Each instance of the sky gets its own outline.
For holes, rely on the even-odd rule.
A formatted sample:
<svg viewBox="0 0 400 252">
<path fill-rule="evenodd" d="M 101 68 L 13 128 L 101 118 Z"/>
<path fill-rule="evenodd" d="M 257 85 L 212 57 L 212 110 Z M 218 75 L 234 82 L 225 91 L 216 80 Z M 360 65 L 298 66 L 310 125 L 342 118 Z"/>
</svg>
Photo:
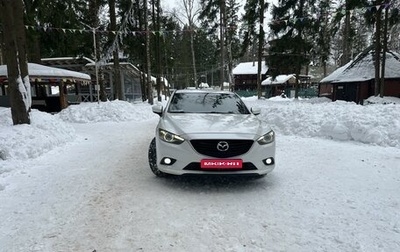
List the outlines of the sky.
<svg viewBox="0 0 400 252">
<path fill-rule="evenodd" d="M 172 12 L 174 10 L 172 9 L 177 9 L 179 14 L 183 15 L 184 17 L 184 11 L 182 6 L 184 6 L 182 2 L 184 1 L 180 0 L 167 0 L 161 2 L 161 5 L 164 11 L 168 12 Z M 268 24 L 272 17 L 271 13 L 271 9 L 273 5 L 277 5 L 278 4 L 278 0 L 270 0 L 272 1 L 267 1 L 270 5 L 270 6 L 265 14 L 265 24 Z M 240 6 L 240 12 L 243 13 L 244 11 L 243 9 L 246 2 L 247 1 L 237 1 Z M 269 26 L 265 25 L 265 29 L 267 30 Z M 199 0 L 197 1 L 195 0 L 196 4 L 197 3 L 201 2 Z M 241 18 L 241 16 L 238 17 Z"/>
<path fill-rule="evenodd" d="M 54 115 L 33 110 L 31 114 L 31 125 L 12 126 L 10 108 L 0 108 L 0 251 L 233 251 L 346 251 L 351 252 L 400 251 L 400 245 L 400 178 L 400 99 L 391 97 L 379 98 L 371 97 L 364 106 L 342 101 L 333 102 L 320 98 L 298 100 L 276 97 L 266 100 L 243 98 L 249 107 L 259 107 L 262 112 L 258 117 L 270 124 L 276 133 L 276 167 L 267 177 L 256 180 L 198 177 L 190 178 L 158 178 L 151 172 L 147 162 L 147 147 L 154 135 L 158 116 L 151 112 L 150 104 L 119 101 L 73 105 Z"/>
</svg>

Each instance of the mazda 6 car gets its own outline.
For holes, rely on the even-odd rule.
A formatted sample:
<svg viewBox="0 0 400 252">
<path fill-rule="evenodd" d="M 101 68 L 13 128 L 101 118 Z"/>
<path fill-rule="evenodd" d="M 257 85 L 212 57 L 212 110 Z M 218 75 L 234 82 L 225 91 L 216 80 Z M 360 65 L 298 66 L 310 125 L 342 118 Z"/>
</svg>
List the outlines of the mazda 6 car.
<svg viewBox="0 0 400 252">
<path fill-rule="evenodd" d="M 233 174 L 263 176 L 272 171 L 275 165 L 275 134 L 271 127 L 257 117 L 260 112 L 257 108 L 249 109 L 236 93 L 227 91 L 199 90 L 176 90 L 171 96 L 165 107 L 161 105 L 154 105 L 151 110 L 160 116 L 159 122 L 156 128 L 155 137 L 151 141 L 148 152 L 149 165 L 153 173 L 158 176 L 163 176 L 167 174 L 177 175 L 192 174 Z"/>
</svg>

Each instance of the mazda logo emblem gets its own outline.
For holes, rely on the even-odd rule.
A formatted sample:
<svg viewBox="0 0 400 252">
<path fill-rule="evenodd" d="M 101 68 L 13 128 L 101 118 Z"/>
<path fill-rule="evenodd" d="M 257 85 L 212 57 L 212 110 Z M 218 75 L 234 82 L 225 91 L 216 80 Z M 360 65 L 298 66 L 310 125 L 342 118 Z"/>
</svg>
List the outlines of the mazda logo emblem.
<svg viewBox="0 0 400 252">
<path fill-rule="evenodd" d="M 227 151 L 229 148 L 229 144 L 225 141 L 222 141 L 218 142 L 217 146 L 217 150 L 221 151 L 222 152 Z"/>
</svg>

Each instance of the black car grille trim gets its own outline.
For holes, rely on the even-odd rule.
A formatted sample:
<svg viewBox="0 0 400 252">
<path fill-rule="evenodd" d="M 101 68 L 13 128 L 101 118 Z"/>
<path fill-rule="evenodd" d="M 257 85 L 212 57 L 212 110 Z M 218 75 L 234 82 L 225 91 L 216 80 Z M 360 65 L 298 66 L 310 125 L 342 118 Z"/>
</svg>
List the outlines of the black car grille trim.
<svg viewBox="0 0 400 252">
<path fill-rule="evenodd" d="M 253 170 L 257 170 L 256 166 L 253 163 L 249 162 L 244 162 L 242 165 L 242 169 L 214 169 L 216 168 L 210 169 L 202 169 L 199 162 L 193 162 L 189 164 L 182 170 L 197 171 L 203 171 L 214 172 L 212 171 L 218 172 L 225 171 L 229 172 L 234 171 L 241 171 L 246 170 L 244 171 Z"/>
<path fill-rule="evenodd" d="M 206 140 L 202 139 L 200 140 L 191 140 L 190 142 L 195 150 L 199 153 L 208 156 L 218 158 L 228 158 L 237 156 L 242 155 L 248 152 L 252 146 L 254 142 L 253 140 Z M 216 148 L 219 142 L 227 142 L 229 146 L 228 150 L 224 151 L 220 151 Z"/>
</svg>

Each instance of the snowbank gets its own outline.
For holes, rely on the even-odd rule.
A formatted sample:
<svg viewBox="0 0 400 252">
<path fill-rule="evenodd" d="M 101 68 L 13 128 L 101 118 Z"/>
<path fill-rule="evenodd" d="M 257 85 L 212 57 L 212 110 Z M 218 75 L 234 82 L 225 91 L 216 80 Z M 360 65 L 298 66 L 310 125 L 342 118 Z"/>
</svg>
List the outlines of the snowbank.
<svg viewBox="0 0 400 252">
<path fill-rule="evenodd" d="M 53 115 L 35 110 L 30 113 L 31 121 L 31 125 L 20 125 L 12 126 L 11 112 L 9 108 L 0 108 L 0 160 L 11 159 L 28 159 L 37 157 L 44 153 L 49 151 L 56 147 L 71 141 L 75 138 L 75 131 L 73 127 Z"/>
<path fill-rule="evenodd" d="M 339 101 L 333 102 L 325 98 L 318 98 L 306 100 L 299 100 L 276 98 L 268 100 L 259 100 L 250 98 L 245 100 L 248 106 L 254 106 L 263 108 L 260 118 L 270 124 L 278 134 L 293 135 L 298 135 L 304 137 L 321 137 L 344 141 L 355 141 L 370 144 L 395 147 L 400 148 L 400 103 L 395 104 L 384 102 L 363 106 L 350 102 Z"/>
<path fill-rule="evenodd" d="M 114 100 L 116 101 L 111 101 L 96 103 L 82 103 L 78 105 L 74 105 L 70 106 L 62 111 L 55 116 L 58 117 L 66 122 L 77 123 L 83 123 L 102 122 L 113 121 L 117 122 L 134 120 L 135 121 L 141 121 L 149 119 L 159 117 L 151 112 L 151 107 L 146 103 L 135 103 L 135 104 L 124 101 Z"/>
</svg>

